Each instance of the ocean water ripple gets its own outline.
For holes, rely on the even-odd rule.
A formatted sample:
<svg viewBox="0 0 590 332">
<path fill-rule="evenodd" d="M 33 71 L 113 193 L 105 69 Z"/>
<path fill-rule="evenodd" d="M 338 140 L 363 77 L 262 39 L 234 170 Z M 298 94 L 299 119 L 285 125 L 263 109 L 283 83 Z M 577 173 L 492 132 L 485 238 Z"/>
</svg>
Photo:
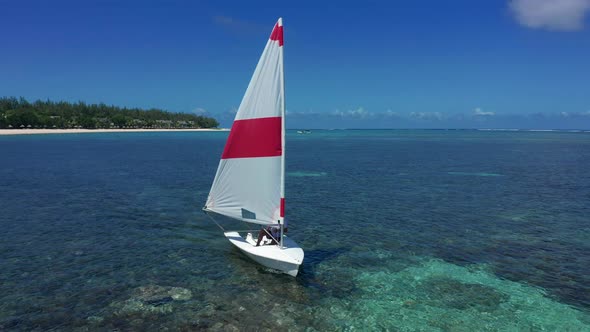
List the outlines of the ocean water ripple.
<svg viewBox="0 0 590 332">
<path fill-rule="evenodd" d="M 287 134 L 287 214 L 290 219 L 290 235 L 305 249 L 306 258 L 296 279 L 256 265 L 229 244 L 218 229 L 201 211 L 214 175 L 227 133 L 141 133 L 46 135 L 0 137 L 0 307 L 0 330 L 152 330 L 156 329 L 225 331 L 245 328 L 300 331 L 351 330 L 362 329 L 416 331 L 481 330 L 555 330 L 590 331 L 590 227 L 588 223 L 590 188 L 590 137 L 589 133 L 537 132 L 379 130 L 370 131 L 315 131 L 308 135 Z"/>
</svg>

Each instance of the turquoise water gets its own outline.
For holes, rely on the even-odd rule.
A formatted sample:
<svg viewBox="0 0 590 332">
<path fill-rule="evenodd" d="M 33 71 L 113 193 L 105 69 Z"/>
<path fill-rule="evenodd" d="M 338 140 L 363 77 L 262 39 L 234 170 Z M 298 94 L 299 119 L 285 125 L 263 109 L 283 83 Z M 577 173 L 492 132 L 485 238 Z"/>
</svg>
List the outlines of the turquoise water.
<svg viewBox="0 0 590 332">
<path fill-rule="evenodd" d="M 300 135 L 290 131 L 287 141 L 287 214 L 290 219 L 290 235 L 305 249 L 306 257 L 297 279 L 257 266 L 230 245 L 217 227 L 201 211 L 213 178 L 227 132 L 70 134 L 0 137 L 0 330 L 199 330 L 271 329 L 276 330 L 524 331 L 590 331 L 590 173 L 590 133 L 385 130 L 381 131 L 337 130 Z"/>
</svg>

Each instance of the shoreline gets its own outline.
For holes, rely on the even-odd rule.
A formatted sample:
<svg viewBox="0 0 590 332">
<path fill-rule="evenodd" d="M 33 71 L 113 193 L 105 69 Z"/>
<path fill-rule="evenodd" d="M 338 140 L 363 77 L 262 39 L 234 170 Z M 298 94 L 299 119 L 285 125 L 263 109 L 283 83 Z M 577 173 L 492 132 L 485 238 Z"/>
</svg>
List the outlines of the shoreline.
<svg viewBox="0 0 590 332">
<path fill-rule="evenodd" d="M 205 131 L 209 132 L 214 131 L 228 131 L 229 129 L 222 128 L 220 129 L 201 128 L 199 129 L 0 129 L 0 136 L 5 135 L 23 135 L 46 134 L 71 134 L 94 133 L 113 133 L 136 132 L 180 132 L 184 131 L 188 132 Z"/>
</svg>

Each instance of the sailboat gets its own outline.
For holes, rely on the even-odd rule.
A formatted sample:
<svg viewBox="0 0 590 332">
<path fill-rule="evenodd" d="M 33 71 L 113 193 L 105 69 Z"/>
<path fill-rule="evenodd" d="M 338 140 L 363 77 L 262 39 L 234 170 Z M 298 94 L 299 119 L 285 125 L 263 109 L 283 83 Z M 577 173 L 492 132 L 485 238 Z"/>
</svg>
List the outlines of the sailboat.
<svg viewBox="0 0 590 332">
<path fill-rule="evenodd" d="M 217 214 L 263 227 L 258 230 L 236 231 L 224 231 L 224 235 L 236 247 L 257 263 L 296 277 L 305 253 L 299 245 L 285 234 L 285 93 L 283 59 L 283 26 L 281 17 L 274 27 L 239 107 L 226 143 L 204 210 L 208 213 Z M 274 236 L 269 231 L 272 227 L 277 231 Z"/>
</svg>

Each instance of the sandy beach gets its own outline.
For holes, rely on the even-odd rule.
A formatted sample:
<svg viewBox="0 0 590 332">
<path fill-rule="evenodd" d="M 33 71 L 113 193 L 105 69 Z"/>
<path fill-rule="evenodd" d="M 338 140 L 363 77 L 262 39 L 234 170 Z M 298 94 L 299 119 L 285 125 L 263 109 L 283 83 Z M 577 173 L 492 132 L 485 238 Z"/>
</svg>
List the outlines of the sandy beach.
<svg viewBox="0 0 590 332">
<path fill-rule="evenodd" d="M 135 132 L 164 132 L 197 131 L 227 131 L 228 129 L 223 128 L 221 129 L 0 129 L 0 135 L 20 135 L 43 134 L 71 134 L 94 133 Z"/>
</svg>

